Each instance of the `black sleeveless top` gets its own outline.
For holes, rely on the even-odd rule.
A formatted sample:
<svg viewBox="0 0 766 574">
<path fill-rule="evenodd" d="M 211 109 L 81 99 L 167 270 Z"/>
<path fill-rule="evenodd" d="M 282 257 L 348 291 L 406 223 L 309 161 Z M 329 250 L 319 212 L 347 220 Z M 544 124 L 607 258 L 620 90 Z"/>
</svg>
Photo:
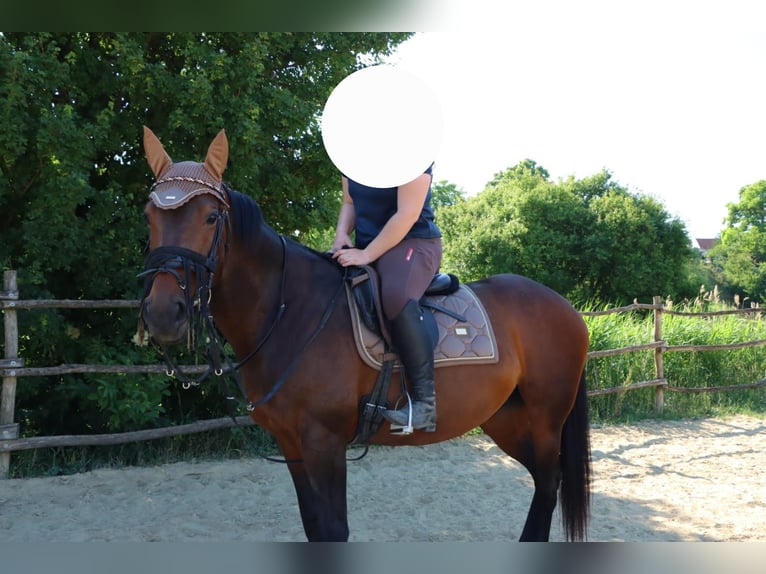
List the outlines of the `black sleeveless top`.
<svg viewBox="0 0 766 574">
<path fill-rule="evenodd" d="M 348 178 L 348 190 L 354 204 L 355 214 L 355 248 L 364 249 L 380 232 L 390 218 L 397 210 L 397 201 L 398 187 L 386 188 L 375 188 L 363 185 Z M 434 216 L 431 204 L 431 187 L 429 182 L 429 187 L 421 214 L 404 238 L 432 238 L 441 237 L 441 233 L 434 221 Z M 424 173 L 432 175 L 433 163 Z"/>
</svg>

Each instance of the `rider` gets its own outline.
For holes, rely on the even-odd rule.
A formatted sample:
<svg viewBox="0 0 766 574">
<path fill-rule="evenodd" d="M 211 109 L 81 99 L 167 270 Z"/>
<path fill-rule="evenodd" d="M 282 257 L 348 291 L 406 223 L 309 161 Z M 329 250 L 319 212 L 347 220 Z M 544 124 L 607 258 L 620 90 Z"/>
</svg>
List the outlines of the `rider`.
<svg viewBox="0 0 766 574">
<path fill-rule="evenodd" d="M 374 264 L 380 278 L 383 313 L 389 322 L 392 343 L 403 365 L 411 385 L 412 399 L 412 428 L 434 431 L 436 422 L 435 403 L 433 344 L 422 317 L 419 301 L 440 266 L 442 254 L 441 232 L 435 223 L 431 204 L 432 164 L 420 175 L 410 182 L 392 188 L 377 188 L 366 186 L 342 175 L 343 199 L 338 218 L 335 237 L 331 250 L 333 257 L 343 266 Z M 406 406 L 398 410 L 385 410 L 382 415 L 396 426 L 407 427 L 409 420 L 409 410 Z M 355 231 L 355 242 L 350 239 L 351 231 Z"/>
</svg>

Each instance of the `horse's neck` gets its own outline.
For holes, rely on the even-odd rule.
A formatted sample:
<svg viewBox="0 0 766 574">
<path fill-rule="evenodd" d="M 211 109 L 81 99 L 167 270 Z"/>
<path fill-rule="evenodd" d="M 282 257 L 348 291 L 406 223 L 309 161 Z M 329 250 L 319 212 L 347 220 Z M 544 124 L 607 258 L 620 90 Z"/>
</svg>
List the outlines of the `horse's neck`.
<svg viewBox="0 0 766 574">
<path fill-rule="evenodd" d="M 338 285 L 341 275 L 333 265 L 312 252 L 284 239 L 269 229 L 250 246 L 232 245 L 226 261 L 218 290 L 211 305 L 215 320 L 224 335 L 232 344 L 237 352 L 249 352 L 255 341 L 265 337 L 276 321 L 282 323 L 291 321 L 290 309 L 297 307 L 310 307 L 320 314 L 327 301 L 330 285 Z M 289 307 L 283 318 L 279 310 L 282 303 Z"/>
</svg>

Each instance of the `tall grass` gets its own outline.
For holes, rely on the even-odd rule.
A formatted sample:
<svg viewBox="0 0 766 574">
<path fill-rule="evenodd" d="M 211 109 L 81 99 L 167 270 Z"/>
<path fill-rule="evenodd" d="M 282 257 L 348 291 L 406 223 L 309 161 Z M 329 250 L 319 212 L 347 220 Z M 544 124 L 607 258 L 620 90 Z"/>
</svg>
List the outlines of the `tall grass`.
<svg viewBox="0 0 766 574">
<path fill-rule="evenodd" d="M 592 397 L 590 401 L 593 422 L 623 422 L 659 416 L 666 418 L 684 418 L 725 415 L 735 413 L 766 414 L 766 389 L 762 388 L 722 392 L 684 393 L 665 391 L 663 412 L 658 416 L 654 408 L 655 388 L 647 388 L 621 392 L 617 394 Z M 736 385 L 756 382 L 766 377 L 766 346 L 720 351 L 681 351 L 664 353 L 664 375 L 670 386 L 692 388 Z M 766 339 L 766 321 L 760 313 L 725 315 L 709 317 L 663 314 L 662 336 L 668 345 L 719 345 Z M 623 313 L 584 317 L 591 336 L 591 351 L 611 349 L 652 342 L 654 338 L 654 319 L 652 311 L 631 311 Z M 589 390 L 624 387 L 630 384 L 655 378 L 654 349 L 589 360 L 586 378 Z M 730 310 L 735 307 L 700 299 L 677 307 L 666 301 L 667 308 L 679 311 L 696 313 L 713 310 Z M 604 310 L 592 305 L 586 311 Z"/>
</svg>

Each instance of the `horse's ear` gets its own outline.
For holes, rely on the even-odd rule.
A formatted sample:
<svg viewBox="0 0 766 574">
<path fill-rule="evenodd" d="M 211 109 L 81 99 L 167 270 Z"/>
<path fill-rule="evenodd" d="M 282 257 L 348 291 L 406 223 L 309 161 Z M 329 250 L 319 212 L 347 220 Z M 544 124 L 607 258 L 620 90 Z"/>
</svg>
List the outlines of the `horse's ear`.
<svg viewBox="0 0 766 574">
<path fill-rule="evenodd" d="M 210 145 L 205 159 L 204 166 L 207 171 L 219 181 L 223 179 L 223 173 L 227 166 L 229 149 L 228 142 L 224 128 L 216 136 Z"/>
<path fill-rule="evenodd" d="M 144 126 L 144 147 L 146 156 L 149 164 L 153 172 L 157 178 L 172 164 L 172 160 L 165 150 L 158 138 L 148 127 Z"/>
</svg>

